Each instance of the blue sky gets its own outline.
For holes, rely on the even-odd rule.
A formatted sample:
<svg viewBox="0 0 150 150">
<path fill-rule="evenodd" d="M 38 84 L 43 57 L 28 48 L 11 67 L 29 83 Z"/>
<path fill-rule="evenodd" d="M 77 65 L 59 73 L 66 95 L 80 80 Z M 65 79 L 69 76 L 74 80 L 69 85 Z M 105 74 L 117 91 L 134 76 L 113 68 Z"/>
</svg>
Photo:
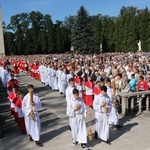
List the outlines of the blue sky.
<svg viewBox="0 0 150 150">
<path fill-rule="evenodd" d="M 7 26 L 10 22 L 10 17 L 14 15 L 19 14 L 24 12 L 29 13 L 32 11 L 38 11 L 42 13 L 43 15 L 47 14 L 51 15 L 53 22 L 57 20 L 63 21 L 66 16 L 72 15 L 76 15 L 78 10 L 79 10 L 80 6 L 84 6 L 87 11 L 88 11 L 90 15 L 94 15 L 98 14 L 114 16 L 118 16 L 122 7 L 123 6 L 127 7 L 128 6 L 133 6 L 138 8 L 139 9 L 145 9 L 146 5 L 150 10 L 150 0 L 0 0 L 0 4 L 2 9 L 2 16 L 3 22 L 4 20 Z"/>
</svg>

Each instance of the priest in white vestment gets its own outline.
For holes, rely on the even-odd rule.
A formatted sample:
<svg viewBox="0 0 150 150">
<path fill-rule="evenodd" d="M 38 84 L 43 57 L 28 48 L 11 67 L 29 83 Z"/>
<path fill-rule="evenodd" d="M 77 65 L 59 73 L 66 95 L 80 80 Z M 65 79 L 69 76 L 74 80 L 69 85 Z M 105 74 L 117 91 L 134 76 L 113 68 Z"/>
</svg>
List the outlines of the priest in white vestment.
<svg viewBox="0 0 150 150">
<path fill-rule="evenodd" d="M 64 96 L 65 96 L 66 93 L 65 92 L 67 88 L 68 84 L 67 80 L 67 76 L 66 69 L 64 69 L 62 74 L 61 75 L 61 80 L 60 78 L 61 82 L 61 89 Z"/>
<path fill-rule="evenodd" d="M 109 115 L 109 124 L 112 125 L 116 125 L 114 126 L 118 129 L 122 127 L 123 126 L 119 124 L 119 120 L 118 119 L 116 105 L 116 101 L 118 97 L 117 94 L 111 85 L 111 83 L 110 79 L 108 79 L 106 80 L 107 94 L 110 98 L 111 107 Z"/>
<path fill-rule="evenodd" d="M 86 117 L 86 114 L 88 113 L 90 116 L 90 112 L 87 112 L 87 111 L 86 106 L 84 103 L 84 102 L 79 96 L 79 92 L 75 87 L 73 90 L 73 95 L 72 99 L 68 101 L 67 110 L 67 115 L 68 115 L 70 119 L 70 123 L 72 135 L 73 142 L 73 146 L 75 146 L 78 144 L 76 143 L 81 143 L 81 147 L 84 148 L 88 149 L 87 144 L 86 146 L 87 142 L 87 138 L 86 125 L 84 117 Z"/>
<path fill-rule="evenodd" d="M 95 111 L 95 116 L 96 128 L 96 132 L 98 136 L 98 138 L 99 138 L 104 142 L 108 143 L 109 135 L 109 119 L 110 103 L 110 99 L 108 95 L 107 94 L 107 88 L 104 84 L 101 88 L 101 93 L 97 96 L 94 98 L 93 105 L 93 107 Z"/>
<path fill-rule="evenodd" d="M 58 88 L 61 95 L 62 93 L 61 82 L 61 78 L 62 72 L 63 74 L 62 67 L 60 65 L 56 73 L 56 76 L 58 80 Z"/>
<path fill-rule="evenodd" d="M 34 140 L 38 146 L 43 146 L 43 144 L 39 142 L 40 138 L 40 132 L 41 128 L 39 115 L 38 112 L 41 107 L 41 102 L 38 96 L 33 93 L 33 102 L 31 102 L 30 97 L 30 93 L 28 92 L 23 99 L 22 106 L 22 110 L 24 114 L 26 130 L 28 135 L 30 136 L 30 139 L 28 140 L 32 141 Z M 33 85 L 28 85 L 28 91 L 33 90 Z M 34 116 L 34 119 L 33 120 L 29 117 L 32 115 Z"/>
</svg>

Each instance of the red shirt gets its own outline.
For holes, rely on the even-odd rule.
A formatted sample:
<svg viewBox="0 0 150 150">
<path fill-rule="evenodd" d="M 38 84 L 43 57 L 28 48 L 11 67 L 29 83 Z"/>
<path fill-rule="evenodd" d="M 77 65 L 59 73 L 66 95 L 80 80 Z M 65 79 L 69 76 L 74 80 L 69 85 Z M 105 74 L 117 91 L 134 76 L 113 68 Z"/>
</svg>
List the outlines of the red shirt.
<svg viewBox="0 0 150 150">
<path fill-rule="evenodd" d="M 139 81 L 137 86 L 138 90 L 145 90 L 145 91 L 149 89 L 149 87 L 146 81 Z"/>
</svg>

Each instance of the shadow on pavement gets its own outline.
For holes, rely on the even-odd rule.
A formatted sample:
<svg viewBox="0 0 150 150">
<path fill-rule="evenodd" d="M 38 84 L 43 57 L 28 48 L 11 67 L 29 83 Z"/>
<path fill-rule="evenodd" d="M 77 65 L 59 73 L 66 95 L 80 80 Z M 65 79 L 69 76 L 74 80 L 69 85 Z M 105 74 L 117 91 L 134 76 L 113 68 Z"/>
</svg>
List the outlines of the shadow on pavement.
<svg viewBox="0 0 150 150">
<path fill-rule="evenodd" d="M 57 136 L 58 136 L 64 132 L 66 132 L 68 129 L 68 125 L 64 126 L 58 129 L 45 133 L 41 134 L 41 140 L 43 143 L 47 143 L 45 142 L 49 141 Z M 54 121 L 58 119 L 57 117 L 56 119 L 50 121 Z"/>
<path fill-rule="evenodd" d="M 140 123 L 134 122 L 136 123 L 129 124 L 129 121 L 135 118 L 141 114 L 136 115 L 138 114 L 133 114 L 129 116 L 123 116 L 123 117 L 119 119 L 119 122 L 122 126 L 123 124 L 123 127 L 117 130 L 115 127 L 115 126 L 110 127 L 109 130 L 109 141 L 111 145 L 111 142 L 116 140 L 120 137 L 125 133 L 126 133 L 132 129 L 130 128 L 134 128 L 133 127 L 138 125 Z M 96 145 L 101 143 L 101 140 L 99 139 L 95 139 L 94 135 L 95 136 L 93 132 L 93 139 L 94 140 L 88 140 L 88 142 L 92 148 L 93 147 Z M 87 127 L 89 127 L 95 124 L 95 119 L 92 120 L 86 123 Z M 125 123 L 126 123 L 128 122 L 128 123 L 126 126 Z"/>
<path fill-rule="evenodd" d="M 50 125 L 51 124 L 56 124 L 56 122 L 61 118 L 58 117 L 53 119 L 48 119 L 45 121 L 41 121 L 41 126 L 45 127 Z"/>
</svg>

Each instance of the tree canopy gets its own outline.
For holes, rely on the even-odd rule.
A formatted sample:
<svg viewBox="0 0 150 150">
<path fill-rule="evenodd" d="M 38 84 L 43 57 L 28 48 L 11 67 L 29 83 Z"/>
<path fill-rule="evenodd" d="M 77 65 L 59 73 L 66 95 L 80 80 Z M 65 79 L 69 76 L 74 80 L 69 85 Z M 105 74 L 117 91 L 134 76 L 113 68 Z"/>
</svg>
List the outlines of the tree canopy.
<svg viewBox="0 0 150 150">
<path fill-rule="evenodd" d="M 3 22 L 4 39 L 5 45 L 6 55 L 39 54 L 58 53 L 62 53 L 70 50 L 71 47 L 74 47 L 74 50 L 84 54 L 89 53 L 99 53 L 102 47 L 102 52 L 134 52 L 138 50 L 137 44 L 140 39 L 143 51 L 150 51 L 150 12 L 148 8 L 140 10 L 135 7 L 121 7 L 119 16 L 115 16 L 117 17 L 99 14 L 91 16 L 87 10 L 82 5 L 78 10 L 76 15 L 66 17 L 63 21 L 57 20 L 54 24 L 51 18 L 50 14 L 43 15 L 41 12 L 37 11 L 38 12 L 33 11 L 29 13 L 25 13 L 18 14 L 11 16 L 9 25 L 7 25 Z"/>
</svg>

